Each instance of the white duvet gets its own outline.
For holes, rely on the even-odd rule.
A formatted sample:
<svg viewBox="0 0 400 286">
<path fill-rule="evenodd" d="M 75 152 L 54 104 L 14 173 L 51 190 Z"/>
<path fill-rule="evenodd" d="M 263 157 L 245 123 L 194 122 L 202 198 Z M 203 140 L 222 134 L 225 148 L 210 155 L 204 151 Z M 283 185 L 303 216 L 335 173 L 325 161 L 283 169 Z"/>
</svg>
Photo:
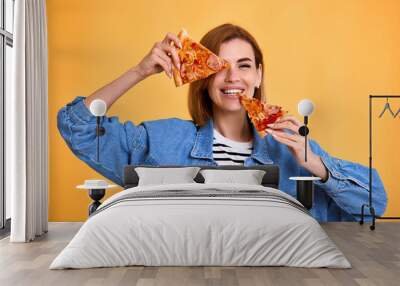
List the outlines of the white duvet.
<svg viewBox="0 0 400 286">
<path fill-rule="evenodd" d="M 350 264 L 342 253 L 330 239 L 315 219 L 310 216 L 300 203 L 287 194 L 275 189 L 261 186 L 232 184 L 192 184 L 147 186 L 137 187 L 125 190 L 107 199 L 100 207 L 82 226 L 76 235 L 50 265 L 50 269 L 106 267 L 135 265 L 156 266 L 280 266 L 350 268 Z M 177 190 L 174 196 L 161 196 L 167 192 Z M 211 196 L 216 194 L 227 192 L 227 196 Z M 252 191 L 258 191 L 259 197 L 252 196 Z M 204 196 L 190 196 L 191 192 Z M 242 195 L 228 195 L 235 192 Z M 146 197 L 150 192 L 152 196 Z M 157 193 L 162 195 L 154 197 Z"/>
</svg>

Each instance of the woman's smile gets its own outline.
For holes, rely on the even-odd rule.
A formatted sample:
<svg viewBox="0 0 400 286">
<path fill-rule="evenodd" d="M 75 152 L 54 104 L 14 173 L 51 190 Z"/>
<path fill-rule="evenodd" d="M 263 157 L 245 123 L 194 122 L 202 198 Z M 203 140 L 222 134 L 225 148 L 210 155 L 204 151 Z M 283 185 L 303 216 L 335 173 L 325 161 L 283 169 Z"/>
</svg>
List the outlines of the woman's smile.
<svg viewBox="0 0 400 286">
<path fill-rule="evenodd" d="M 237 100 L 239 99 L 238 94 L 226 94 L 222 93 L 222 97 L 225 99 L 232 100 Z"/>
<path fill-rule="evenodd" d="M 237 100 L 239 99 L 238 95 L 243 93 L 246 90 L 242 87 L 229 87 L 229 86 L 221 89 L 220 92 L 221 96 L 225 99 L 232 100 Z"/>
</svg>

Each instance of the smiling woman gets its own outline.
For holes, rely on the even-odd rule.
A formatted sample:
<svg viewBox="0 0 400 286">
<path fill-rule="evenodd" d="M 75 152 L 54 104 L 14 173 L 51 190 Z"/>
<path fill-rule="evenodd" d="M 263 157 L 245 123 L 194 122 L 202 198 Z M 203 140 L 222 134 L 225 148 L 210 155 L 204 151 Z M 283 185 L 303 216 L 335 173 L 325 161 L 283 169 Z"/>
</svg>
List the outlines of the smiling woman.
<svg viewBox="0 0 400 286">
<path fill-rule="evenodd" d="M 313 140 L 308 141 L 309 159 L 304 162 L 304 138 L 297 133 L 301 122 L 293 116 L 284 116 L 271 127 L 268 135 L 263 138 L 259 136 L 235 94 L 238 93 L 264 100 L 263 85 L 264 64 L 261 49 L 251 34 L 241 27 L 230 24 L 223 24 L 211 30 L 199 42 L 223 59 L 229 62 L 230 67 L 202 80 L 190 84 L 188 102 L 192 120 L 183 120 L 175 118 L 147 121 L 137 125 L 129 121 L 120 124 L 117 117 L 103 117 L 102 124 L 107 131 L 102 138 L 100 148 L 102 154 L 100 162 L 96 162 L 96 135 L 95 131 L 96 119 L 89 111 L 90 103 L 95 99 L 103 99 L 109 108 L 115 101 L 136 84 L 150 76 L 164 71 L 171 76 L 173 65 L 179 69 L 180 61 L 174 46 L 179 47 L 181 43 L 176 35 L 168 33 L 162 41 L 156 43 L 145 57 L 135 66 L 107 85 L 101 88 L 86 98 L 78 97 L 58 112 L 58 127 L 62 136 L 75 154 L 93 168 L 114 182 L 122 186 L 123 169 L 126 164 L 162 166 L 167 165 L 201 166 L 240 165 L 249 166 L 269 164 L 277 164 L 280 168 L 279 190 L 295 197 L 295 182 L 288 179 L 294 176 L 318 176 L 323 180 L 316 182 L 315 204 L 310 213 L 320 221 L 335 221 L 356 220 L 361 206 L 368 198 L 368 168 L 359 164 L 332 157 Z M 383 214 L 386 206 L 386 192 L 378 174 L 375 169 L 373 173 L 377 215 Z"/>
</svg>

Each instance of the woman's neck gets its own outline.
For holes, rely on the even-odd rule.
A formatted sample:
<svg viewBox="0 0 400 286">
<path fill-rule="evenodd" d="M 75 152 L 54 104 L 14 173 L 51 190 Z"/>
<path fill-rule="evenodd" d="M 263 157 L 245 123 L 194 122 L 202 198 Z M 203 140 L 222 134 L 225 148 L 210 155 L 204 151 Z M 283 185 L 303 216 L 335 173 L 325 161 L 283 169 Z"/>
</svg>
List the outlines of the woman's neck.
<svg viewBox="0 0 400 286">
<path fill-rule="evenodd" d="M 248 122 L 245 112 L 233 113 L 220 111 L 216 112 L 214 109 L 213 119 L 214 127 L 220 134 L 229 139 L 240 142 L 246 142 L 251 141 L 253 136 L 252 131 Z"/>
</svg>

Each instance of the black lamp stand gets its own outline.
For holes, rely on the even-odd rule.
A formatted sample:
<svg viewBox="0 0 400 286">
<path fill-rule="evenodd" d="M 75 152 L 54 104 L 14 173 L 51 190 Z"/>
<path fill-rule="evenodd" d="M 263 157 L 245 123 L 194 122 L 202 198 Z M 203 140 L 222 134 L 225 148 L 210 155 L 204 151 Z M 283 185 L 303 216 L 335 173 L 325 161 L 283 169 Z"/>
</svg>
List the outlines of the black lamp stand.
<svg viewBox="0 0 400 286">
<path fill-rule="evenodd" d="M 96 116 L 96 128 L 97 144 L 97 162 L 99 162 L 99 144 L 100 146 L 99 139 L 101 135 L 102 137 L 105 133 L 105 128 L 100 125 L 100 116 Z"/>
<path fill-rule="evenodd" d="M 94 212 L 97 210 L 97 209 L 101 204 L 100 200 L 104 197 L 105 193 L 105 189 L 90 189 L 89 192 L 89 196 L 93 201 L 94 202 L 90 205 L 89 206 L 88 213 L 89 211 L 89 216 Z"/>
</svg>

